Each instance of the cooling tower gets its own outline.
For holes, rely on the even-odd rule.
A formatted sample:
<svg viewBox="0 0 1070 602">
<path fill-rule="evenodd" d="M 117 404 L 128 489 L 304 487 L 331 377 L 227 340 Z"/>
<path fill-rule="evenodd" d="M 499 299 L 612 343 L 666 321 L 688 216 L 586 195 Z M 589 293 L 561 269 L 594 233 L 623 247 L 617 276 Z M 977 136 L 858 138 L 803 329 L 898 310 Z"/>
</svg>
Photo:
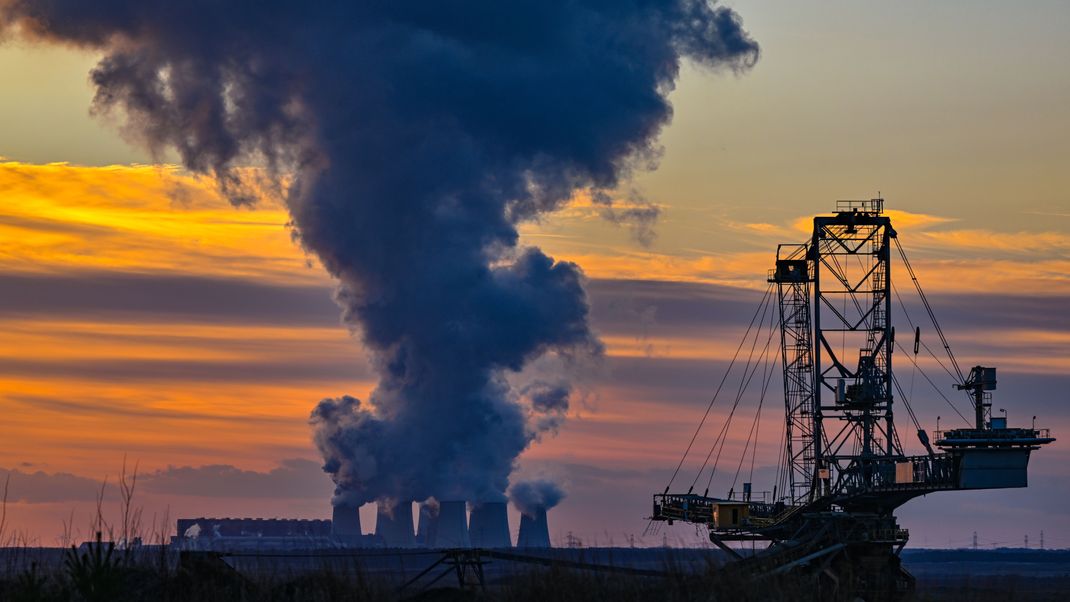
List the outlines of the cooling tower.
<svg viewBox="0 0 1070 602">
<path fill-rule="evenodd" d="M 506 502 L 486 502 L 473 506 L 469 519 L 469 533 L 471 545 L 478 548 L 511 548 L 511 541 L 507 513 Z"/>
<path fill-rule="evenodd" d="M 425 503 L 419 504 L 419 511 L 418 524 L 416 536 L 416 542 L 417 546 L 433 548 L 436 544 L 437 526 L 439 511 L 439 507 L 437 503 Z"/>
<path fill-rule="evenodd" d="M 412 502 L 398 502 L 391 511 L 383 502 L 379 502 L 377 512 L 375 533 L 388 548 L 409 548 L 415 546 L 412 517 Z"/>
<path fill-rule="evenodd" d="M 464 548 L 471 547 L 466 518 L 466 503 L 462 501 L 442 501 L 440 505 L 434 544 L 435 548 Z"/>
<path fill-rule="evenodd" d="M 333 514 L 331 528 L 331 532 L 332 536 L 341 537 L 360 537 L 362 533 L 359 511 L 359 507 L 351 505 L 341 504 L 333 507 Z"/>
<path fill-rule="evenodd" d="M 547 512 L 544 507 L 537 507 L 533 517 L 522 513 L 517 543 L 517 548 L 547 548 L 551 547 L 548 533 Z"/>
</svg>

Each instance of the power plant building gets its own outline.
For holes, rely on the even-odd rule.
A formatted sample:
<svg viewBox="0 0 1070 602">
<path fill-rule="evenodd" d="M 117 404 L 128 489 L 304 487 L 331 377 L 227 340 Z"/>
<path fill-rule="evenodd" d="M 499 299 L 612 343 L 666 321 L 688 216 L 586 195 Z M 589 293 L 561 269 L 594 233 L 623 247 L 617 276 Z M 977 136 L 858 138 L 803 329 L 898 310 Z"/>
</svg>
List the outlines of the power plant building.
<svg viewBox="0 0 1070 602">
<path fill-rule="evenodd" d="M 331 527 L 331 535 L 337 537 L 358 537 L 362 535 L 361 521 L 359 511 L 359 507 L 347 504 L 340 504 L 333 507 Z"/>
<path fill-rule="evenodd" d="M 506 502 L 501 502 L 489 502 L 473 505 L 469 518 L 469 533 L 471 545 L 477 548 L 512 548 L 508 519 Z"/>
<path fill-rule="evenodd" d="M 472 546 L 468 530 L 465 501 L 441 501 L 439 507 L 439 513 L 435 525 L 435 538 L 430 547 L 441 548 L 468 548 Z"/>
<path fill-rule="evenodd" d="M 517 548 L 551 548 L 548 530 L 547 513 L 546 507 L 538 507 L 532 515 L 522 514 L 521 519 L 517 543 Z"/>
<path fill-rule="evenodd" d="M 435 547 L 437 537 L 437 522 L 439 511 L 439 507 L 437 503 L 430 503 L 426 502 L 419 505 L 419 512 L 417 530 L 415 539 L 417 547 Z"/>
<path fill-rule="evenodd" d="M 171 539 L 171 546 L 183 550 L 279 549 L 310 549 L 335 547 L 331 535 L 332 522 L 327 520 L 242 518 L 201 518 L 177 519 L 177 535 Z"/>
<path fill-rule="evenodd" d="M 177 521 L 177 535 L 172 538 L 171 545 L 182 550 L 297 549 L 353 548 L 475 548 L 501 549 L 513 547 L 506 502 L 485 502 L 471 505 L 470 518 L 466 501 L 446 501 L 437 503 L 419 503 L 418 528 L 413 530 L 413 502 L 402 502 L 392 508 L 378 503 L 374 535 L 363 533 L 358 506 L 340 504 L 333 507 L 333 520 L 241 518 L 184 518 Z M 533 516 L 522 515 L 517 547 L 538 548 L 550 547 L 545 507 L 539 507 Z"/>
<path fill-rule="evenodd" d="M 413 530 L 412 511 L 412 502 L 397 503 L 391 508 L 381 501 L 377 507 L 376 527 L 375 535 L 382 540 L 382 544 L 389 548 L 410 548 L 415 546 L 415 539 Z"/>
</svg>

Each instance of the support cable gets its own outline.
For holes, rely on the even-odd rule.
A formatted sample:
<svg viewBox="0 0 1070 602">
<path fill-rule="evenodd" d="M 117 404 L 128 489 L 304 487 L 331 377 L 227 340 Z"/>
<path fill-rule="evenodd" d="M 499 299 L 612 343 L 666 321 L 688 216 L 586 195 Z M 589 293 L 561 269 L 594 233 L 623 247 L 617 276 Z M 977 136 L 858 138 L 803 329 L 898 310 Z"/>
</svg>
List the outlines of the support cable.
<svg viewBox="0 0 1070 602">
<path fill-rule="evenodd" d="M 925 349 L 932 359 L 953 379 L 958 378 L 947 367 L 943 361 L 934 353 L 924 340 L 919 340 L 921 347 Z M 906 305 L 899 294 L 897 288 L 893 282 L 892 288 L 901 309 L 912 329 L 920 328 L 915 324 L 910 315 Z"/>
<path fill-rule="evenodd" d="M 914 363 L 918 370 L 926 380 L 933 388 L 945 401 L 959 417 L 963 419 L 967 424 L 971 424 L 959 410 L 939 388 L 920 366 L 918 366 L 916 360 L 907 356 Z M 906 355 L 906 351 L 899 342 L 895 342 L 895 344 L 905 356 Z"/>
<path fill-rule="evenodd" d="M 760 426 L 760 422 L 762 410 L 773 372 L 769 366 L 771 353 L 767 355 L 763 372 L 763 383 L 755 416 L 749 431 L 747 440 L 739 461 L 732 483 L 731 490 L 735 489 L 743 464 L 746 459 L 748 451 L 751 451 L 750 479 L 753 483 L 753 477 L 754 459 L 758 444 L 758 430 Z M 754 445 L 751 444 L 753 440 Z"/>
<path fill-rule="evenodd" d="M 772 303 L 771 296 L 757 324 L 751 347 L 743 371 L 734 401 L 728 416 L 695 478 L 689 488 L 688 493 L 692 492 L 709 462 L 715 448 L 718 448 L 717 457 L 714 462 L 712 471 L 715 472 L 732 420 L 744 393 L 752 378 L 757 366 L 753 363 L 755 350 L 765 322 L 765 318 Z M 753 371 L 751 365 L 755 366 Z M 708 486 L 706 492 L 708 495 Z"/>
<path fill-rule="evenodd" d="M 787 441 L 786 442 L 788 430 L 785 424 L 785 428 L 780 429 L 780 436 L 778 446 L 779 452 L 778 457 L 776 477 L 774 481 L 774 492 L 772 502 L 776 503 L 777 499 L 776 493 L 778 490 L 782 493 L 787 483 L 788 458 Z"/>
<path fill-rule="evenodd" d="M 896 248 L 917 290 L 925 308 L 943 345 L 953 367 L 959 379 L 959 383 L 965 383 L 966 380 L 956 360 L 949 344 L 939 324 L 916 275 L 914 272 L 901 243 L 899 243 L 898 238 L 894 238 Z"/>
<path fill-rule="evenodd" d="M 759 411 L 758 424 L 755 431 L 756 435 L 755 442 L 751 454 L 751 460 L 748 480 L 753 483 L 753 478 L 755 462 L 761 423 L 761 406 L 769 387 L 773 373 L 777 372 L 775 366 L 777 354 L 775 350 L 769 357 L 767 365 L 768 373 L 766 376 L 766 382 L 761 395 L 761 399 L 759 405 Z"/>
<path fill-rule="evenodd" d="M 667 493 L 678 474 L 690 451 L 698 435 L 702 429 L 738 357 L 761 310 L 771 296 L 774 284 L 769 284 L 749 324 L 746 332 L 735 352 L 732 359 L 707 407 L 703 416 L 664 491 Z"/>
<path fill-rule="evenodd" d="M 757 363 L 754 363 L 749 375 L 744 371 L 744 378 L 741 382 L 735 401 L 719 437 L 719 448 L 716 440 L 691 487 L 696 484 L 704 471 L 715 448 L 717 448 L 717 453 L 712 466 L 706 489 L 707 496 L 727 440 L 727 433 L 737 407 L 759 366 L 769 350 L 775 331 L 770 321 L 770 331 L 761 354 Z M 748 368 L 752 365 L 751 361 L 753 357 L 754 346 L 752 346 L 751 354 L 748 358 Z M 755 337 L 755 344 L 760 336 L 760 328 Z M 765 318 L 763 313 L 762 324 Z"/>
<path fill-rule="evenodd" d="M 717 435 L 694 480 L 689 490 L 690 493 L 697 484 L 715 451 L 722 448 L 736 410 L 742 397 L 743 391 L 749 383 L 753 373 L 751 369 L 756 346 L 761 334 L 761 330 L 764 325 L 767 311 L 771 304 L 771 299 L 758 323 L 758 328 L 755 332 L 751 348 L 740 381 L 734 401 L 728 416 Z M 711 480 L 720 456 L 719 450 L 711 474 Z M 708 485 L 706 491 L 708 495 Z"/>
<path fill-rule="evenodd" d="M 941 360 L 920 337 L 920 335 L 916 334 L 916 350 L 918 345 L 926 350 L 930 357 L 955 381 L 956 377 Z M 911 327 L 916 333 L 920 333 L 920 327 L 914 323 L 906 306 L 893 282 L 892 289 L 898 301 L 899 306 Z M 917 361 L 918 352 L 915 352 L 912 361 L 916 372 L 921 366 Z M 913 393 L 914 373 L 912 373 L 911 384 L 911 397 Z M 958 409 L 952 406 L 956 413 L 962 416 Z M 967 391 L 967 400 L 971 399 Z"/>
<path fill-rule="evenodd" d="M 893 373 L 892 380 L 894 385 L 900 396 L 903 400 L 908 413 L 916 429 L 923 430 L 913 410 L 909 401 L 895 375 Z"/>
</svg>

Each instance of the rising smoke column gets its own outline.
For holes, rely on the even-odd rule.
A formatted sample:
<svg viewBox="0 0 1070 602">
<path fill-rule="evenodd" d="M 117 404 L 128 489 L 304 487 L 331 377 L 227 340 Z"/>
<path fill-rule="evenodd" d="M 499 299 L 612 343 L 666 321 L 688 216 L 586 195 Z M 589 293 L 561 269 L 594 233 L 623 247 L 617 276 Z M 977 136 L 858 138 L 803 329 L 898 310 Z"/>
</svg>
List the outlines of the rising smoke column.
<svg viewBox="0 0 1070 602">
<path fill-rule="evenodd" d="M 381 379 L 368 404 L 347 396 L 323 400 L 313 412 L 314 437 L 342 497 L 350 504 L 375 499 L 484 499 L 504 492 L 514 460 L 533 438 L 523 409 L 503 376 L 545 353 L 583 354 L 600 348 L 587 323 L 587 305 L 579 267 L 518 246 L 517 224 L 561 207 L 576 190 L 589 189 L 601 203 L 634 166 L 652 163 L 656 135 L 672 116 L 668 99 L 683 56 L 710 68 L 748 69 L 759 54 L 734 11 L 697 0 L 338 1 L 224 0 L 0 0 L 0 27 L 32 39 L 75 45 L 105 54 L 91 76 L 97 90 L 94 110 L 124 112 L 127 133 L 155 151 L 174 147 L 188 169 L 214 175 L 235 204 L 253 202 L 235 168 L 251 164 L 265 164 L 273 173 L 291 175 L 284 193 L 299 240 L 339 282 L 337 297 L 346 319 L 362 337 Z"/>
</svg>

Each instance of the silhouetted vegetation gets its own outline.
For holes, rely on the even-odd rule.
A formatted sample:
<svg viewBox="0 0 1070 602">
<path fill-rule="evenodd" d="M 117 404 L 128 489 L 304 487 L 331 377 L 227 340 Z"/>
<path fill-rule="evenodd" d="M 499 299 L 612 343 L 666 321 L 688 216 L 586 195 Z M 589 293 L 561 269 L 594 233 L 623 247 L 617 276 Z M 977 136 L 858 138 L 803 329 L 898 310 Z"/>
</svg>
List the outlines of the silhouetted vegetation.
<svg viewBox="0 0 1070 602">
<path fill-rule="evenodd" d="M 456 588 L 456 580 L 424 590 L 417 587 L 399 589 L 397 577 L 370 576 L 355 565 L 348 571 L 329 566 L 304 571 L 247 573 L 237 571 L 217 555 L 201 553 L 185 554 L 168 568 L 140 557 L 124 555 L 104 542 L 99 546 L 94 542 L 80 551 L 69 550 L 64 562 L 48 570 L 35 563 L 15 573 L 0 577 L 0 601 L 173 601 L 324 602 L 349 600 L 442 602 L 478 600 L 532 602 L 578 602 L 591 600 L 684 602 L 730 600 L 792 600 L 829 599 L 791 578 L 743 580 L 724 571 L 695 574 L 669 571 L 664 577 L 655 577 L 601 573 L 552 567 L 520 570 L 481 587 Z M 919 583 L 918 601 L 972 600 L 1061 600 L 1070 578 L 1010 578 L 1004 577 Z"/>
</svg>

